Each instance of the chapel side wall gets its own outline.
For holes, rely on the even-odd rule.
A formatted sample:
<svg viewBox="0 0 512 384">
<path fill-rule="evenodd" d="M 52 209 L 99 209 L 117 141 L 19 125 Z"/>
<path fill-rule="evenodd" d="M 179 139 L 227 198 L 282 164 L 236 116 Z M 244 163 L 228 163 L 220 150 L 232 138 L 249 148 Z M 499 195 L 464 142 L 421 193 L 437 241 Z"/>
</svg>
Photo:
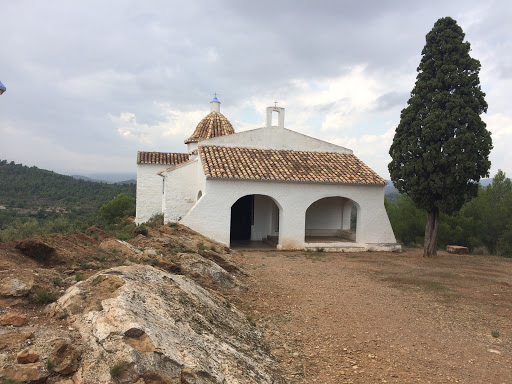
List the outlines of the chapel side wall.
<svg viewBox="0 0 512 384">
<path fill-rule="evenodd" d="M 267 195 L 274 199 L 280 208 L 279 239 L 278 248 L 285 249 L 304 249 L 306 209 L 313 203 L 323 198 L 336 196 L 343 197 L 353 200 L 358 207 L 358 212 L 356 241 L 361 243 L 378 244 L 395 244 L 396 241 L 384 207 L 384 185 L 347 185 L 341 184 L 258 182 L 239 180 L 217 180 L 211 179 L 206 181 L 206 193 L 197 203 L 187 216 L 182 219 L 183 224 L 219 242 L 229 245 L 230 221 L 231 206 L 241 197 L 252 194 Z"/>
<path fill-rule="evenodd" d="M 136 224 L 138 225 L 147 221 L 154 215 L 162 213 L 162 200 L 163 178 L 157 174 L 168 166 L 167 165 L 157 164 L 138 164 L 137 167 L 136 203 Z"/>
<path fill-rule="evenodd" d="M 353 154 L 352 150 L 284 128 L 271 127 L 273 128 L 260 128 L 228 135 L 216 137 L 201 141 L 198 145 L 212 145 L 236 147 L 243 147 L 265 149 L 287 150 L 325 152 L 344 153 Z"/>
<path fill-rule="evenodd" d="M 356 203 L 357 209 L 356 242 L 377 244 L 381 243 L 394 244 L 396 241 L 384 204 L 384 185 L 380 188 L 375 187 L 368 189 L 362 199 L 353 199 Z"/>
<path fill-rule="evenodd" d="M 196 191 L 197 189 L 196 195 L 197 197 L 197 194 L 200 190 L 202 195 L 205 195 L 206 191 L 206 177 L 204 173 L 204 168 L 202 163 L 200 159 L 198 157 L 197 162 L 197 167 L 198 167 L 196 179 Z"/>
<path fill-rule="evenodd" d="M 197 160 L 175 167 L 166 173 L 165 181 L 164 216 L 164 223 L 176 222 L 186 215 L 197 200 L 198 180 L 196 176 L 198 164 Z"/>
</svg>

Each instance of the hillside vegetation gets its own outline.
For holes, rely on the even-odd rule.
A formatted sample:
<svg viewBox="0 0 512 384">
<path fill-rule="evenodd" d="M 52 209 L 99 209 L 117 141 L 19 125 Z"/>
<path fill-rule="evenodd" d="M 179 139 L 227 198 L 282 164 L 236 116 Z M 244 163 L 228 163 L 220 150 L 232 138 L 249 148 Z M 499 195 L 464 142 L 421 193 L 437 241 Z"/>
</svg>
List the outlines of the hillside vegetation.
<svg viewBox="0 0 512 384">
<path fill-rule="evenodd" d="M 134 202 L 136 189 L 135 184 L 111 184 L 81 180 L 34 167 L 29 167 L 4 160 L 0 160 L 0 240 L 19 239 L 42 233 L 53 232 L 68 232 L 74 230 L 82 230 L 91 225 L 101 225 L 102 218 L 99 214 L 100 208 L 105 204 L 120 194 L 128 195 Z"/>
<path fill-rule="evenodd" d="M 490 184 L 485 187 L 480 186 L 477 196 L 462 206 L 461 210 L 451 215 L 442 213 L 440 217 L 438 247 L 443 247 L 449 244 L 467 246 L 475 253 L 489 254 L 512 257 L 512 181 L 506 177 L 505 173 L 500 170 L 495 176 Z M 407 195 L 401 195 L 395 204 L 386 200 L 386 208 L 397 240 L 406 245 L 422 245 L 427 214 L 425 210 L 417 208 Z"/>
</svg>

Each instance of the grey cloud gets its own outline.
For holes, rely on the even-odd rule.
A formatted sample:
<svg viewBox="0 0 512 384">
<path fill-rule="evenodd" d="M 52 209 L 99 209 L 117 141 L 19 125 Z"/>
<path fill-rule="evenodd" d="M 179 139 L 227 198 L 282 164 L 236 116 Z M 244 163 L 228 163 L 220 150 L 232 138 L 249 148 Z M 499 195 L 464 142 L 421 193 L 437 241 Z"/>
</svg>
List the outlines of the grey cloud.
<svg viewBox="0 0 512 384">
<path fill-rule="evenodd" d="M 354 2 L 289 0 L 283 1 L 164 1 L 148 3 L 137 1 L 61 1 L 47 2 L 2 2 L 0 79 L 9 90 L 0 100 L 0 127 L 9 125 L 68 147 L 96 153 L 110 153 L 117 156 L 132 156 L 137 144 L 121 140 L 109 116 L 127 112 L 135 113 L 140 124 L 154 125 L 164 118 L 155 103 L 167 103 L 176 109 L 187 111 L 203 109 L 207 112 L 209 99 L 213 91 L 220 92 L 223 108 L 243 105 L 250 97 L 300 91 L 291 85 L 292 78 L 318 83 L 346 73 L 351 66 L 364 64 L 369 75 L 391 76 L 395 73 L 415 72 L 425 37 L 437 18 L 448 15 L 456 18 L 461 11 L 479 5 L 478 1 L 436 2 L 420 3 L 404 0 L 388 2 L 374 0 Z M 495 46 L 510 47 L 510 33 L 505 24 L 511 8 L 503 2 L 495 2 L 489 15 L 467 32 L 472 44 L 489 45 L 490 54 L 503 58 L 494 62 L 496 73 L 507 77 L 510 71 L 509 56 L 503 49 L 500 55 L 492 52 Z M 399 90 L 391 90 L 378 101 L 378 109 L 391 108 L 404 100 Z M 316 108 L 322 114 L 332 109 L 337 100 Z M 163 142 L 171 150 L 180 150 L 183 143 Z M 216 58 L 208 54 L 216 51 Z"/>
<path fill-rule="evenodd" d="M 379 97 L 376 101 L 375 110 L 380 111 L 385 111 L 393 108 L 397 106 L 406 107 L 406 103 L 411 94 L 405 93 L 393 92 L 389 92 Z"/>
</svg>

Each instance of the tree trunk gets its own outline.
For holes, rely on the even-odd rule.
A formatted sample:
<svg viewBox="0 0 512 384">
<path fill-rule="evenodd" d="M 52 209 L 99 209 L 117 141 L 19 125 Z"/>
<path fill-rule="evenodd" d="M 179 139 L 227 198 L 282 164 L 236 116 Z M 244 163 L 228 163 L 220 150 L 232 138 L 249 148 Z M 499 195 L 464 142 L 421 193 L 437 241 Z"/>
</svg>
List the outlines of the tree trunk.
<svg viewBox="0 0 512 384">
<path fill-rule="evenodd" d="M 429 210 L 426 223 L 424 243 L 424 257 L 435 257 L 437 254 L 437 244 L 439 221 L 439 208 L 435 207 L 430 212 Z"/>
</svg>

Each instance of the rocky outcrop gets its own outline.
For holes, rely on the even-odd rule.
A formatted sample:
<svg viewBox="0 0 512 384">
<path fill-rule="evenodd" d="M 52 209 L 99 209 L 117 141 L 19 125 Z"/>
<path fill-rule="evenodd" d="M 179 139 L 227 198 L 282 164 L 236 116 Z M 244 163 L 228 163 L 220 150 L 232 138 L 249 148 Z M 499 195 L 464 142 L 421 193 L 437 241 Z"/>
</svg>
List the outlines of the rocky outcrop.
<svg viewBox="0 0 512 384">
<path fill-rule="evenodd" d="M 37 362 L 39 359 L 39 354 L 34 350 L 30 348 L 28 348 L 18 353 L 17 358 L 17 363 L 22 364 L 28 364 Z"/>
<path fill-rule="evenodd" d="M 48 372 L 45 368 L 43 363 L 37 362 L 38 363 L 26 364 L 19 364 L 8 366 L 0 370 L 1 377 L 5 377 L 15 382 L 38 382 L 42 381 L 49 376 Z"/>
<path fill-rule="evenodd" d="M 179 266 L 182 273 L 193 278 L 203 285 L 214 288 L 230 289 L 240 285 L 236 278 L 217 264 L 205 258 L 198 254 L 192 253 L 181 253 L 176 256 L 176 261 Z"/>
<path fill-rule="evenodd" d="M 32 332 L 22 332 L 16 331 L 14 332 L 9 332 L 4 334 L 0 334 L 0 349 L 8 345 L 18 345 L 22 343 L 26 340 L 33 338 L 34 336 Z"/>
<path fill-rule="evenodd" d="M 0 323 L 2 326 L 11 325 L 16 327 L 20 327 L 25 325 L 28 324 L 28 319 L 25 315 L 18 313 L 14 312 L 10 312 L 0 317 Z"/>
<path fill-rule="evenodd" d="M 0 280 L 0 295 L 8 297 L 20 297 L 28 295 L 34 284 L 34 280 L 33 276 L 26 274 L 20 274 L 20 276 L 14 277 L 8 277 Z"/>
<path fill-rule="evenodd" d="M 60 374 L 65 375 L 73 373 L 77 370 L 78 366 L 78 360 L 81 354 L 68 342 L 60 341 L 54 348 L 49 358 L 53 365 L 54 365 L 53 370 Z"/>
<path fill-rule="evenodd" d="M 72 287 L 49 309 L 52 314 L 68 318 L 79 330 L 85 343 L 79 374 L 82 383 L 193 383 L 197 384 L 226 383 L 281 383 L 278 365 L 271 356 L 259 331 L 247 319 L 245 315 L 219 296 L 208 291 L 189 278 L 168 273 L 150 266 L 135 264 L 103 271 Z"/>
</svg>

